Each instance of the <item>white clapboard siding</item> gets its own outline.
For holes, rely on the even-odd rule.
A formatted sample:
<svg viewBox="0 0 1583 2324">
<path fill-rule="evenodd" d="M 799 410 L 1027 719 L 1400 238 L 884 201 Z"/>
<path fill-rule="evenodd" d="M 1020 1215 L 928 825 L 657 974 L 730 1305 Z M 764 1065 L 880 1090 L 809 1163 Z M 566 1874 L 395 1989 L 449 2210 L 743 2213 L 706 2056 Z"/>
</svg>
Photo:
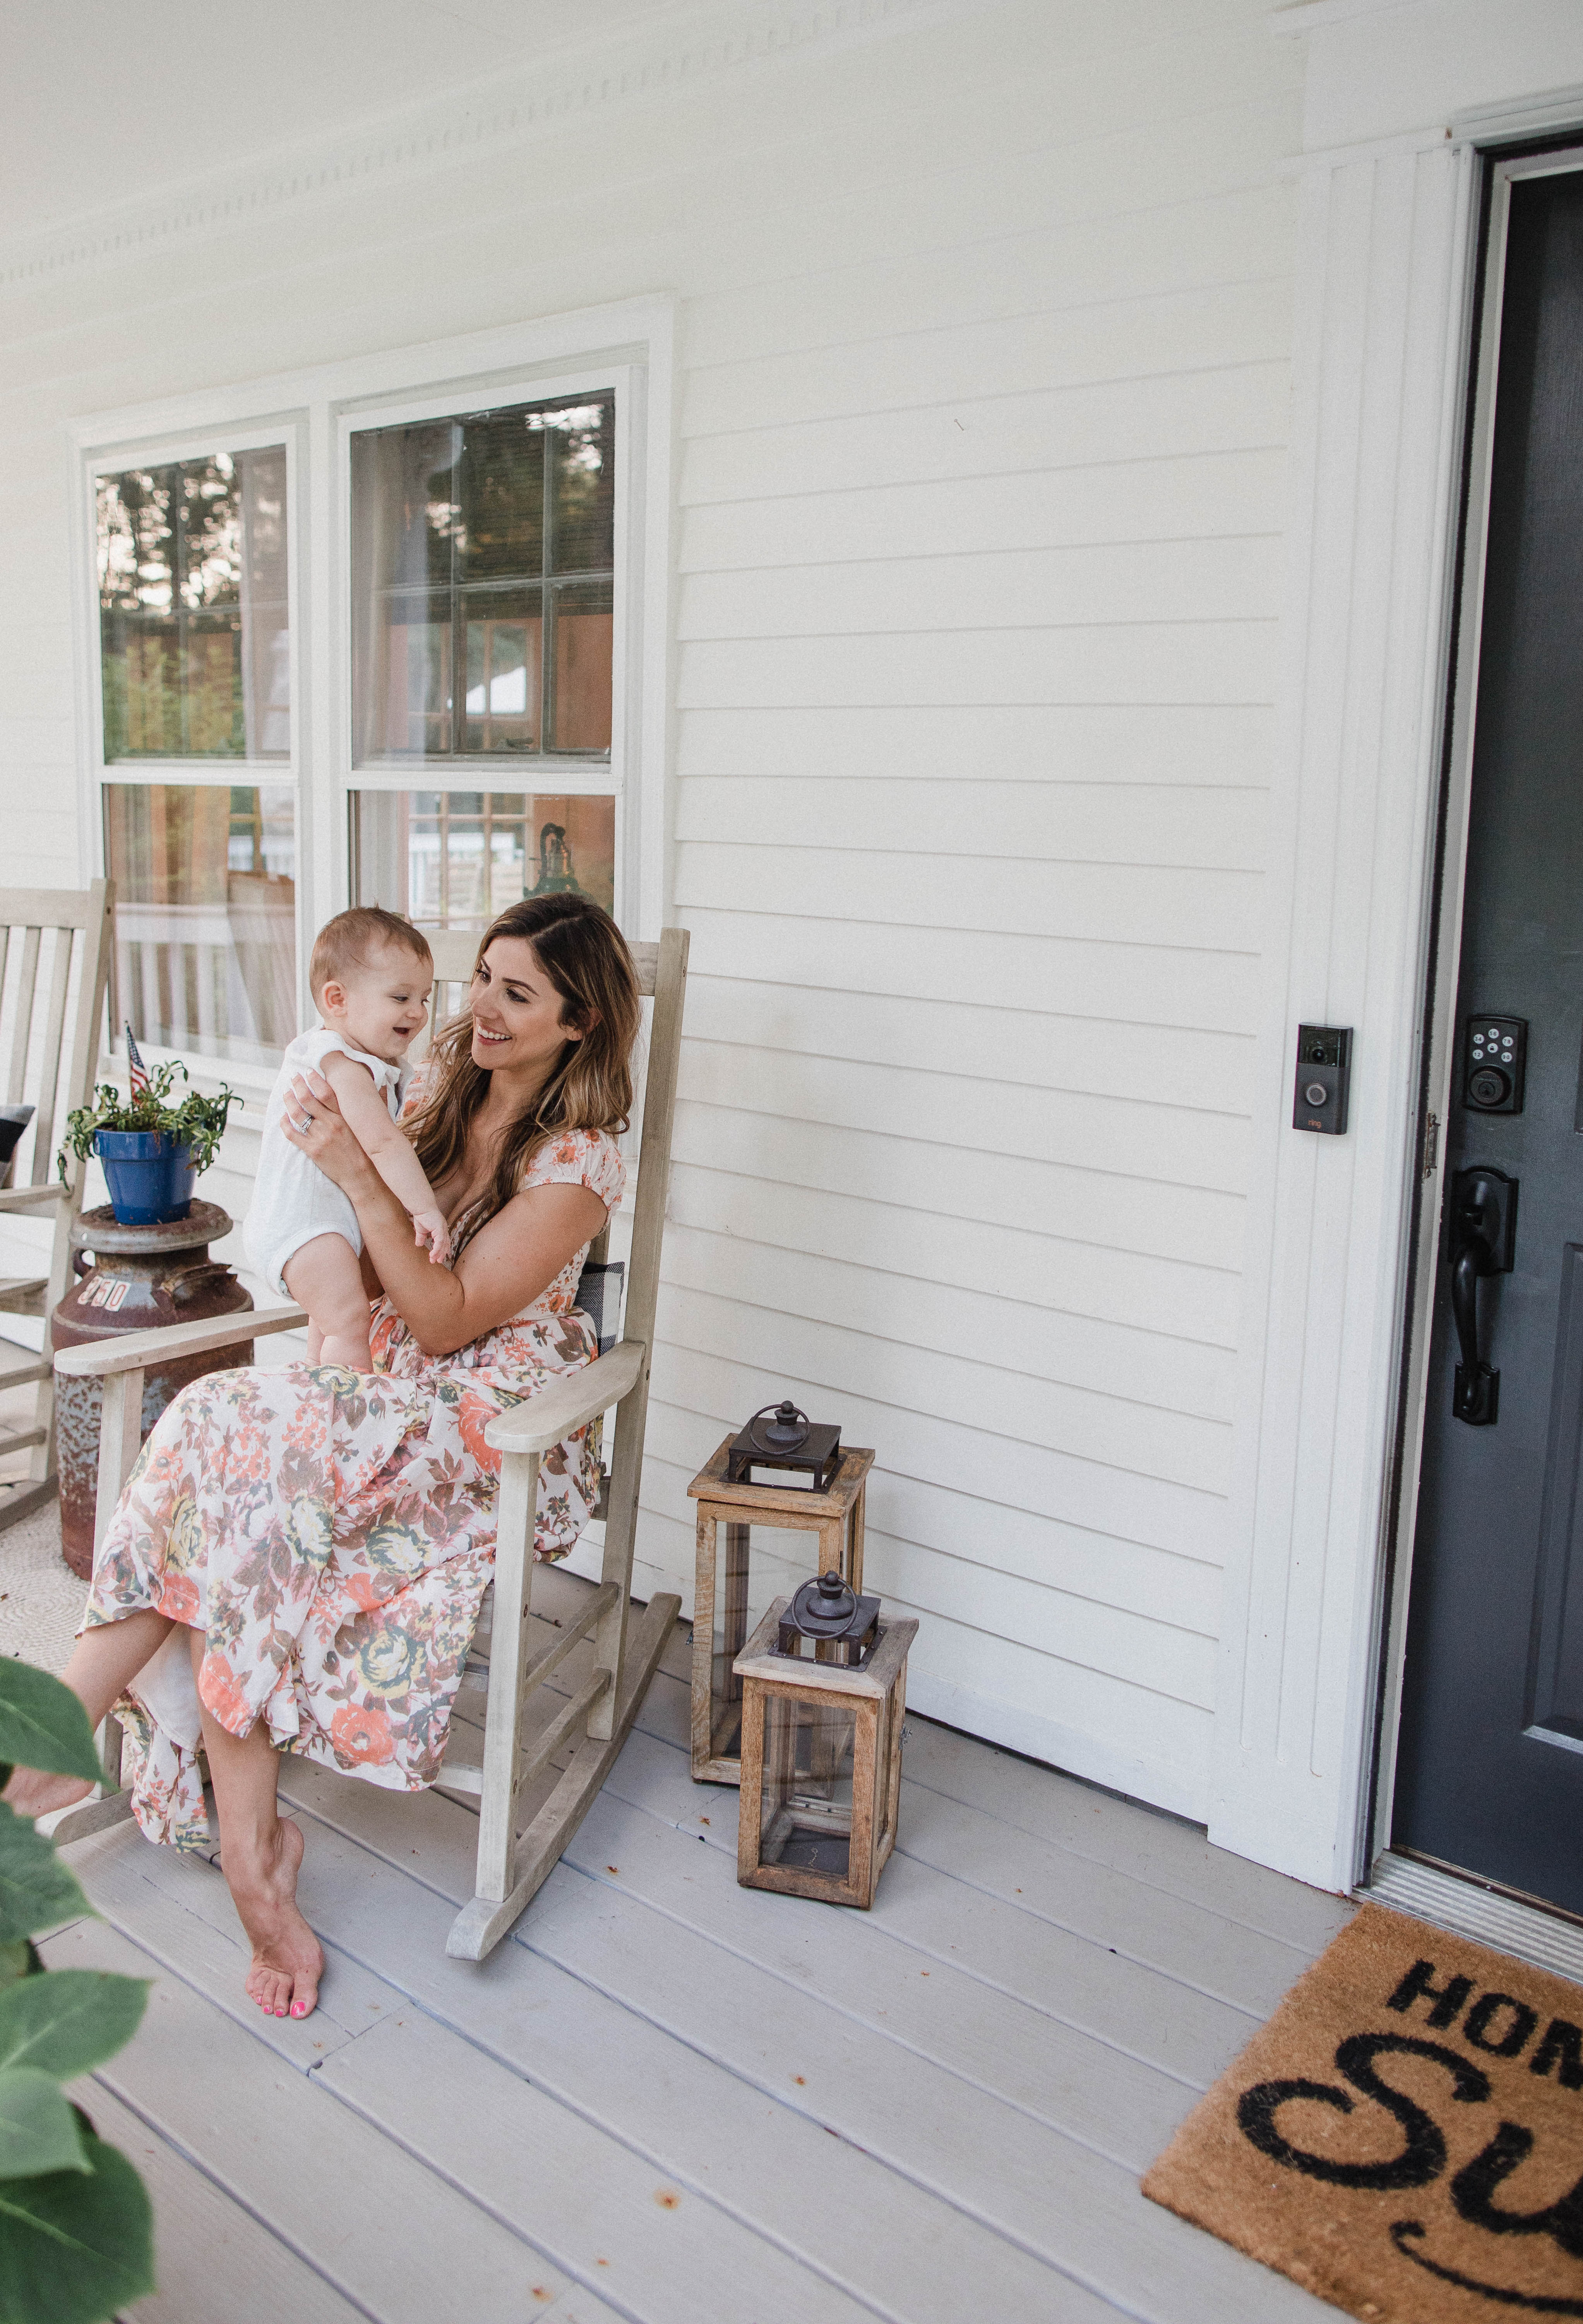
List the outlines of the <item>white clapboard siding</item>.
<svg viewBox="0 0 1583 2324">
<path fill-rule="evenodd" d="M 867 780 L 840 776 L 819 780 L 739 776 L 688 779 L 678 818 L 678 840 L 779 847 L 806 844 L 810 806 L 824 828 L 839 828 L 843 849 L 872 851 L 894 848 L 904 835 L 907 852 L 1056 862 L 1132 862 L 1174 869 L 1263 870 L 1265 790 L 1139 784 L 1125 788 L 1098 783 L 984 780 L 974 787 L 974 816 L 965 825 L 959 803 L 941 786 L 876 776 Z"/>
<path fill-rule="evenodd" d="M 956 1001 L 964 992 L 982 995 L 982 1005 L 1025 1007 L 1035 996 L 1047 993 L 1060 1002 L 1060 1013 L 1196 1030 L 1212 1027 L 1249 1034 L 1256 986 L 1257 954 L 1202 952 L 1118 940 L 1048 936 L 846 921 L 787 912 L 739 914 L 726 904 L 690 907 L 695 928 L 707 927 L 711 969 L 756 980 L 761 972 L 765 918 L 774 918 L 778 959 L 788 982 L 817 991 Z"/>
<path fill-rule="evenodd" d="M 1274 741 L 1269 704 L 1146 704 L 1127 701 L 981 705 L 903 704 L 879 709 L 861 705 L 693 707 L 680 728 L 677 774 L 808 773 L 961 780 L 964 764 L 983 762 L 995 779 L 1051 780 L 1052 777 L 1116 785 L 1178 783 L 1211 788 L 1267 783 Z"/>
<path fill-rule="evenodd" d="M 1158 541 L 1163 522 L 1177 536 L 1205 541 L 1278 531 L 1285 475 L 1284 447 L 1119 461 L 1081 467 L 911 482 L 695 505 L 684 512 L 678 562 L 684 574 L 713 575 L 787 566 L 1024 550 L 1049 547 Z"/>
<path fill-rule="evenodd" d="M 833 919 L 865 918 L 908 926 L 1086 938 L 1104 944 L 1157 944 L 1164 922 L 1187 950 L 1251 950 L 1260 888 L 1260 874 L 1113 863 L 1026 862 L 1007 857 L 968 855 L 956 862 L 915 852 L 842 849 L 838 833 L 813 830 L 805 845 L 773 849 L 693 841 L 677 849 L 677 900 L 686 905 L 719 895 L 741 908 L 800 912 Z"/>
<path fill-rule="evenodd" d="M 64 421 L 75 413 L 664 289 L 678 300 L 674 590 L 648 617 L 673 678 L 667 912 L 693 931 L 693 969 L 637 1573 L 643 1587 L 692 1583 L 691 1472 L 750 1410 L 784 1392 L 875 1449 L 869 1571 L 887 1597 L 921 1618 L 911 1685 L 920 1708 L 1188 1814 L 1203 1814 L 1248 1154 L 1288 417 L 1300 45 L 1269 39 L 1266 0 L 1009 0 L 882 14 L 847 46 L 806 45 L 722 77 L 679 73 L 630 106 L 594 101 L 538 125 L 530 145 L 485 136 L 408 166 L 326 173 L 319 190 L 134 239 L 109 264 L 41 266 L 2 291 L 0 777 L 17 881 L 77 883 L 92 853 L 78 821 Z M 257 1162 L 257 1120 L 243 1116 L 202 1190 L 241 1221 Z M 235 92 L 237 154 L 279 142 L 242 87 Z"/>
<path fill-rule="evenodd" d="M 807 1055 L 866 1059 L 882 1055 L 896 1064 L 931 1073 L 970 1058 L 975 1078 L 1073 1090 L 1122 1098 L 1146 1087 L 1159 1102 L 1201 1108 L 1210 1094 L 1229 1111 L 1247 1111 L 1250 1042 L 1243 1035 L 1177 1027 L 1137 1026 L 1091 1016 L 1041 1015 L 1033 1010 L 867 993 L 845 993 L 838 1011 L 819 988 L 703 976 L 688 991 L 689 1031 L 695 1039 L 742 1043 Z"/>
<path fill-rule="evenodd" d="M 898 380 L 889 338 L 842 344 L 697 367 L 691 374 L 681 421 L 688 439 L 866 412 L 897 396 L 898 409 L 981 396 L 988 382 L 1003 396 L 1107 381 L 1285 359 L 1290 327 L 1290 292 L 1278 276 L 1224 282 L 1109 306 L 934 326 L 907 333 L 907 375 Z"/>
<path fill-rule="evenodd" d="M 757 1308 L 852 1328 L 894 1340 L 905 1347 L 959 1358 L 1036 1380 L 1081 1386 L 1186 1416 L 1226 1423 L 1231 1416 L 1233 1353 L 1189 1338 L 1053 1311 L 1048 1306 L 924 1280 L 912 1271 L 879 1270 L 756 1240 L 676 1227 L 667 1273 L 672 1283 L 706 1296 L 715 1293 Z"/>
<path fill-rule="evenodd" d="M 1026 468 L 1071 468 L 1095 462 L 1256 450 L 1284 443 L 1287 420 L 1287 365 L 1271 362 L 1219 372 L 1197 371 L 1039 392 L 956 399 L 918 411 L 888 407 L 875 416 L 842 417 L 693 440 L 684 450 L 682 486 L 686 505 L 789 493 L 1005 475 Z M 891 351 L 897 370 L 907 367 L 905 339 Z"/>
<path fill-rule="evenodd" d="M 673 1171 L 670 1216 L 676 1225 L 750 1240 L 772 1233 L 778 1249 L 805 1251 L 845 1266 L 867 1266 L 913 1277 L 926 1252 L 927 1278 L 983 1297 L 1035 1301 L 1041 1309 L 1076 1320 L 1092 1318 L 1229 1351 L 1235 1345 L 1239 1284 L 1236 1271 L 1093 1245 L 1051 1230 L 1004 1225 L 904 1206 L 897 1200 L 796 1185 L 776 1179 L 772 1216 L 766 1222 L 764 1182 L 721 1167 L 681 1163 Z"/>
<path fill-rule="evenodd" d="M 1081 1092 L 988 1084 L 961 1074 L 919 1073 L 878 1065 L 860 1067 L 841 1059 L 794 1056 L 720 1043 L 691 1047 L 678 1083 L 686 1098 L 722 1107 L 740 1104 L 768 1113 L 977 1148 L 986 1146 L 1027 1158 L 1049 1157 L 1080 1168 L 1225 1192 L 1241 1192 L 1246 1170 L 1246 1121 L 1240 1117 L 1136 1100 L 1091 1097 Z"/>
</svg>

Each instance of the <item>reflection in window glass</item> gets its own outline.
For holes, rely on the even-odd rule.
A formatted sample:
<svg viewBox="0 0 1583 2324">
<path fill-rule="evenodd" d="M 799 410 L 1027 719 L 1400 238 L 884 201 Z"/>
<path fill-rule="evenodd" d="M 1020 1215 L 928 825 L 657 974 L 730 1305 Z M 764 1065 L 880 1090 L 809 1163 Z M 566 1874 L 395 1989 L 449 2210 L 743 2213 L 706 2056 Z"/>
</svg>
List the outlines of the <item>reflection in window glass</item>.
<svg viewBox="0 0 1583 2324">
<path fill-rule="evenodd" d="M 529 406 L 355 433 L 352 444 L 354 756 L 360 765 L 388 758 L 554 753 L 607 756 L 611 747 L 613 629 L 613 401 L 610 398 L 552 406 Z"/>
<path fill-rule="evenodd" d="M 610 796 L 527 796 L 517 794 L 414 791 L 403 793 L 364 792 L 354 796 L 355 890 L 358 903 L 383 905 L 430 927 L 481 930 L 499 913 L 526 895 L 581 892 L 614 912 L 614 799 Z"/>
<path fill-rule="evenodd" d="M 106 760 L 193 757 L 285 758 L 291 748 L 285 448 L 279 447 L 100 476 L 97 486 L 97 541 Z"/>
<path fill-rule="evenodd" d="M 116 884 L 114 1027 L 129 1021 L 140 1043 L 224 1059 L 275 1064 L 296 1030 L 294 798 L 290 786 L 111 785 L 104 787 L 107 871 Z"/>
</svg>

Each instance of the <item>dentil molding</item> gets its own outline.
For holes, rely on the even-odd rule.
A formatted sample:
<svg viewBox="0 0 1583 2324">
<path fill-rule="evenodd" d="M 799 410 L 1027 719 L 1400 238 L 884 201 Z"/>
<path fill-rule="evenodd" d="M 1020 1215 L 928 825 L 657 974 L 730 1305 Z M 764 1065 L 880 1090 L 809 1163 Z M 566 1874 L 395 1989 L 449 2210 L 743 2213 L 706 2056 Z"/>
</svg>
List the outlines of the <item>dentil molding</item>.
<svg viewBox="0 0 1583 2324">
<path fill-rule="evenodd" d="M 439 97 L 347 124 L 336 134 L 251 156 L 239 169 L 211 172 L 132 204 L 97 211 L 59 227 L 0 240 L 0 288 L 35 287 L 71 270 L 127 261 L 189 238 L 242 225 L 253 217 L 392 179 L 445 170 L 493 149 L 508 149 L 618 108 L 686 94 L 735 75 L 838 52 L 965 14 L 984 0 L 724 0 L 648 32 L 594 43 L 456 87 Z"/>
</svg>

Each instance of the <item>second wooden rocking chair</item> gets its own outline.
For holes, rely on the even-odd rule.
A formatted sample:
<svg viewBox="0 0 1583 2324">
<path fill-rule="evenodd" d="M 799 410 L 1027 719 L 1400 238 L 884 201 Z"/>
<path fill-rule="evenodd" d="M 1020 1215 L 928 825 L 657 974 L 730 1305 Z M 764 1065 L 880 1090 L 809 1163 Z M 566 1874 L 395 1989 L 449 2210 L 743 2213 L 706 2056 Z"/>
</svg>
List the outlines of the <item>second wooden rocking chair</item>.
<svg viewBox="0 0 1583 2324">
<path fill-rule="evenodd" d="M 658 944 L 631 945 L 641 993 L 653 999 L 623 1333 L 594 1363 L 563 1378 L 489 1425 L 487 1440 L 502 1455 L 495 1572 L 467 1676 L 486 1690 L 482 1759 L 465 1758 L 466 1722 L 455 1720 L 437 1788 L 477 1796 L 480 1823 L 474 1897 L 458 1913 L 446 1944 L 450 1956 L 482 1960 L 506 1934 L 563 1853 L 615 1761 L 654 1673 L 681 1602 L 674 1593 L 657 1594 L 633 1620 L 630 1596 L 688 948 L 687 932 L 671 927 Z M 601 1581 L 575 1620 L 536 1640 L 531 1611 L 534 1522 L 539 1459 L 565 1437 L 615 1408 L 615 1456 L 602 1503 L 606 1526 Z M 238 1333 L 232 1315 L 63 1351 L 54 1360 L 58 1373 L 104 1380 L 95 1538 L 100 1544 L 140 1447 L 143 1376 L 152 1364 L 229 1345 Z M 129 1816 L 130 1796 L 120 1785 L 120 1727 L 112 1718 L 106 1725 L 106 1794 L 67 1812 L 54 1830 L 60 1844 Z M 528 1725 L 533 1694 L 586 1639 L 592 1643 L 591 1668 L 548 1719 Z M 470 980 L 476 939 L 455 933 L 431 934 L 438 989 Z M 249 1339 L 300 1327 L 307 1317 L 296 1305 L 246 1315 Z M 585 1275 L 606 1263 L 607 1234 L 591 1248 Z"/>
</svg>

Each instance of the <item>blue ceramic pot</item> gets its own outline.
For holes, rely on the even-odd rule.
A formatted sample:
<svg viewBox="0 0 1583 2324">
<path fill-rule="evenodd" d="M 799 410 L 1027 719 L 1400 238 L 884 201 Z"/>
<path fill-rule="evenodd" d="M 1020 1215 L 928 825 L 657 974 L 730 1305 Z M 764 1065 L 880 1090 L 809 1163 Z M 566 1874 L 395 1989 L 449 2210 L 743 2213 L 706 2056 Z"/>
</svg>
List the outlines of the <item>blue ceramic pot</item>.
<svg viewBox="0 0 1583 2324">
<path fill-rule="evenodd" d="M 173 1143 L 161 1132 L 100 1131 L 96 1133 L 96 1149 L 104 1167 L 116 1223 L 132 1226 L 155 1225 L 185 1219 L 189 1215 L 196 1176 L 189 1143 Z"/>
</svg>

